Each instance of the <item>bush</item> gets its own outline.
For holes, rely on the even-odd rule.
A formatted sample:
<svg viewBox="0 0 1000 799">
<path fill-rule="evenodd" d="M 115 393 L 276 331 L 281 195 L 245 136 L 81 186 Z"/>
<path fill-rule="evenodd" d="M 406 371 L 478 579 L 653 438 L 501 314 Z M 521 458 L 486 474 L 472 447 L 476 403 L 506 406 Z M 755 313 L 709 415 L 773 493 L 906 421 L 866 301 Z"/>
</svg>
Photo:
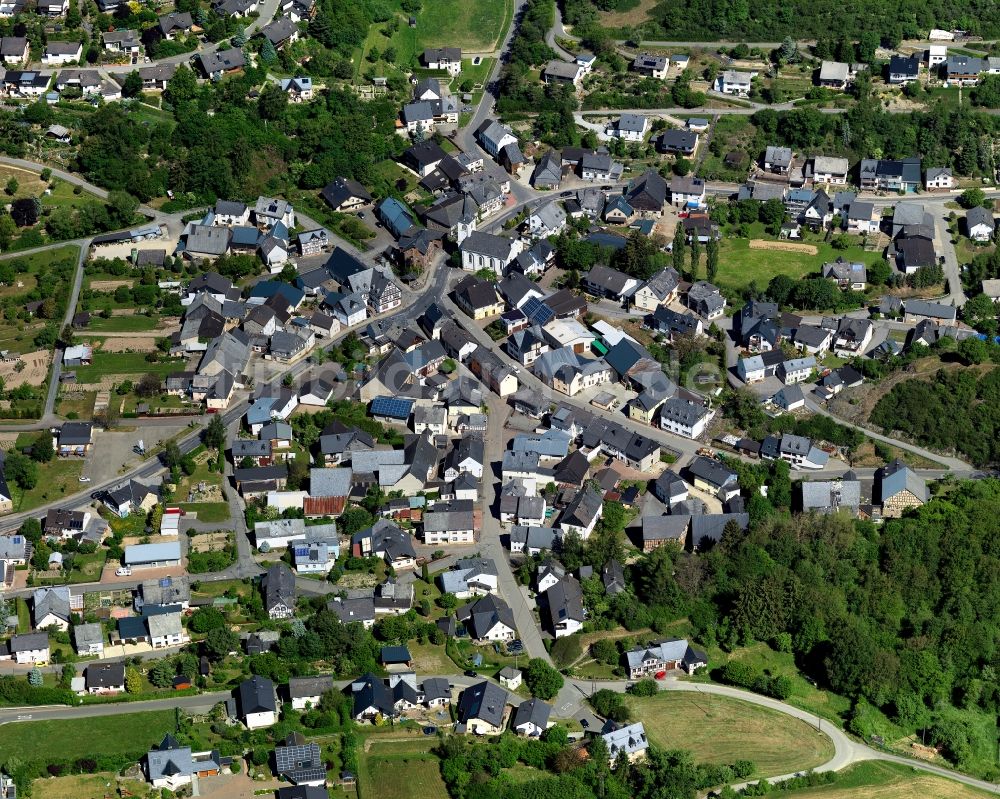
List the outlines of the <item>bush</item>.
<svg viewBox="0 0 1000 799">
<path fill-rule="evenodd" d="M 641 697 L 650 697 L 655 695 L 658 691 L 658 687 L 656 681 L 649 678 L 645 678 L 629 686 L 627 690 L 629 694 Z"/>
<path fill-rule="evenodd" d="M 555 640 L 551 648 L 550 654 L 556 666 L 560 668 L 565 668 L 578 659 L 582 654 L 582 648 L 579 640 L 577 636 L 570 636 Z"/>
<path fill-rule="evenodd" d="M 630 717 L 630 711 L 624 696 L 609 689 L 600 689 L 589 698 L 590 703 L 598 715 L 616 722 L 627 722 Z"/>
</svg>

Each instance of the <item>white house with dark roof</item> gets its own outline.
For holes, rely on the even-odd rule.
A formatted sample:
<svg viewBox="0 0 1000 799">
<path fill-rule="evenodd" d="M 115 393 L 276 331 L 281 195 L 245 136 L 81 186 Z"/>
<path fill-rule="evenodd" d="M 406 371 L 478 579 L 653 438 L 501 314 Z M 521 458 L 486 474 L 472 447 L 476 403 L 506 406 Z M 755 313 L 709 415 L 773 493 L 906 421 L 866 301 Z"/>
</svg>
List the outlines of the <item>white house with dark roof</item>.
<svg viewBox="0 0 1000 799">
<path fill-rule="evenodd" d="M 607 126 L 605 133 L 609 138 L 619 138 L 624 141 L 641 143 L 650 127 L 649 118 L 642 114 L 628 113 L 623 113 L 618 119 Z"/>
<path fill-rule="evenodd" d="M 182 747 L 169 733 L 158 746 L 148 752 L 145 759 L 146 773 L 149 781 L 154 788 L 175 791 L 192 783 L 195 776 L 202 777 L 218 775 L 222 767 L 222 759 L 217 751 L 193 753 L 190 747 Z"/>
<path fill-rule="evenodd" d="M 500 278 L 505 274 L 509 265 L 521 251 L 521 246 L 516 240 L 479 231 L 473 231 L 465 238 L 460 246 L 460 250 L 462 254 L 462 267 L 465 271 L 476 272 L 482 269 L 490 270 Z"/>
<path fill-rule="evenodd" d="M 304 710 L 311 706 L 317 707 L 323 693 L 334 690 L 333 680 L 331 675 L 322 675 L 313 677 L 289 677 L 288 690 L 293 709 Z"/>
<path fill-rule="evenodd" d="M 681 670 L 692 675 L 696 669 L 708 664 L 705 654 L 692 648 L 686 639 L 667 639 L 628 651 L 624 655 L 630 679 L 635 680 L 664 671 Z"/>
<path fill-rule="evenodd" d="M 644 759 L 649 745 L 642 722 L 631 724 L 615 728 L 600 734 L 607 748 L 610 765 L 614 766 L 619 756 L 624 754 L 631 763 L 643 759 Z"/>
<path fill-rule="evenodd" d="M 515 711 L 511 726 L 515 733 L 527 737 L 540 737 L 554 722 L 550 721 L 552 706 L 538 698 L 534 697 L 521 703 Z"/>
<path fill-rule="evenodd" d="M 255 675 L 250 679 L 244 680 L 237 689 L 237 696 L 239 703 L 239 713 L 248 729 L 252 730 L 272 726 L 277 720 L 277 704 L 274 684 L 271 680 Z"/>
</svg>

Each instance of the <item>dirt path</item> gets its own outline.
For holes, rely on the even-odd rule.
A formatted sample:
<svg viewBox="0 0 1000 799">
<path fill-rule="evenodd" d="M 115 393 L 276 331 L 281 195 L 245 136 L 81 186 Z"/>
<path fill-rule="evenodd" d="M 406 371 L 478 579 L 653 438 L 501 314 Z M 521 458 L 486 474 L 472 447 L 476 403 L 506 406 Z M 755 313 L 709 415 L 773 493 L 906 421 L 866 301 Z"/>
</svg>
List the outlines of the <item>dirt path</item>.
<svg viewBox="0 0 1000 799">
<path fill-rule="evenodd" d="M 765 250 L 789 252 L 802 253 L 810 255 L 818 255 L 818 249 L 815 245 L 809 244 L 777 241 L 759 240 L 749 240 L 749 249 L 756 250 Z"/>
</svg>

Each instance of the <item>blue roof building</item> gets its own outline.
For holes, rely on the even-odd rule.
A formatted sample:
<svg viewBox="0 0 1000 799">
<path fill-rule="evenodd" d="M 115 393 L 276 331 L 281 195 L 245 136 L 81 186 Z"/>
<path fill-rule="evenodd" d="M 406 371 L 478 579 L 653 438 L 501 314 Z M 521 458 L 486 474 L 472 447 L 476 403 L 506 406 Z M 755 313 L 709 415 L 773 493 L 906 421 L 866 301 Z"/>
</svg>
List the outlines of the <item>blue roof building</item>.
<svg viewBox="0 0 1000 799">
<path fill-rule="evenodd" d="M 298 307 L 302 302 L 305 295 L 302 290 L 290 284 L 278 281 L 261 281 L 254 286 L 249 296 L 249 304 L 259 304 L 277 295 L 282 296 L 293 309 Z"/>
<path fill-rule="evenodd" d="M 392 197 L 387 197 L 376 206 L 376 213 L 392 234 L 398 239 L 409 233 L 417 226 L 414 217 L 404 204 Z"/>
</svg>

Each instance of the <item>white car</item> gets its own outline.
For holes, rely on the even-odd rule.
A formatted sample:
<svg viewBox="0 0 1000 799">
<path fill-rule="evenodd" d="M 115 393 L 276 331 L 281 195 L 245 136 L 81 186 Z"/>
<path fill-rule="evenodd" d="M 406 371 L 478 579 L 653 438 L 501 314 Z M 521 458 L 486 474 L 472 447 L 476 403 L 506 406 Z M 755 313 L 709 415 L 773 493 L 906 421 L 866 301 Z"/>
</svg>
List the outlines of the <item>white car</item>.
<svg viewBox="0 0 1000 799">
<path fill-rule="evenodd" d="M 116 576 L 131 576 L 132 573 L 131 568 L 126 566 L 127 567 L 120 567 L 115 571 Z"/>
<path fill-rule="evenodd" d="M 79 478 L 79 482 L 82 483 L 87 483 L 91 482 L 91 478 L 87 476 L 80 476 Z"/>
</svg>

